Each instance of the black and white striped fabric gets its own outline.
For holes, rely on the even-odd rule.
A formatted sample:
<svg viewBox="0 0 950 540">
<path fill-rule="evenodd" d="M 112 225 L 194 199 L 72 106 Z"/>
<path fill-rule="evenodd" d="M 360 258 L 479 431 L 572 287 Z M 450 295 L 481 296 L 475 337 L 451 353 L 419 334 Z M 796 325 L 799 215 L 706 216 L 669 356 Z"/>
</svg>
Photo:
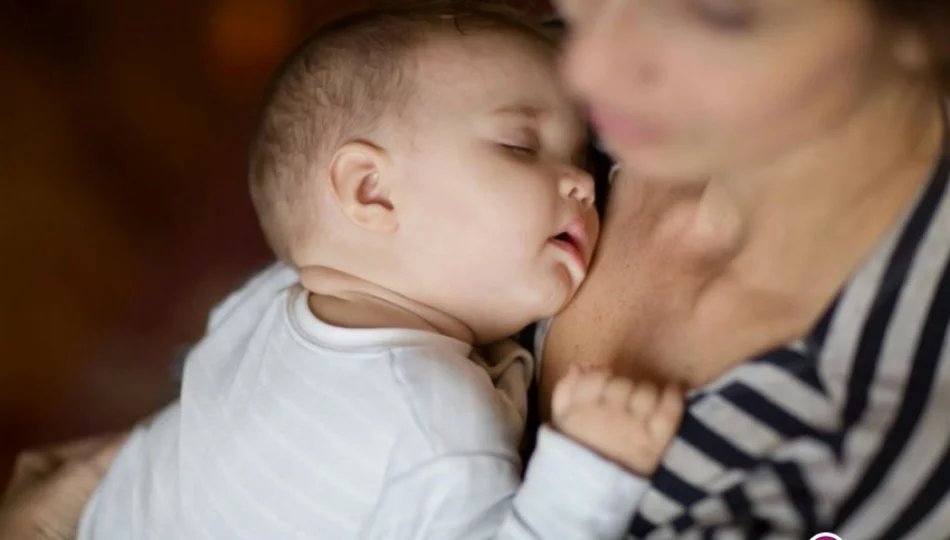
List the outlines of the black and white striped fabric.
<svg viewBox="0 0 950 540">
<path fill-rule="evenodd" d="M 950 191 L 950 157 L 943 156 L 915 204 L 850 281 L 813 331 L 802 340 L 742 365 L 712 385 L 691 396 L 682 429 L 653 480 L 653 485 L 629 531 L 632 538 L 808 538 L 820 532 L 832 532 L 847 540 L 874 538 L 909 538 L 927 540 L 950 538 L 950 346 Z"/>
</svg>

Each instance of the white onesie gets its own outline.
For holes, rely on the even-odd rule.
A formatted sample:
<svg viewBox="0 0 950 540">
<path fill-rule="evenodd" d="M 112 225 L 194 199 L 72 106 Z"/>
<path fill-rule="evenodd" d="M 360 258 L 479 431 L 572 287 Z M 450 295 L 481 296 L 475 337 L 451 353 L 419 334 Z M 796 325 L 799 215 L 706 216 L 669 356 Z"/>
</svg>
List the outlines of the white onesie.
<svg viewBox="0 0 950 540">
<path fill-rule="evenodd" d="M 274 539 L 617 539 L 622 538 L 646 483 L 551 430 L 543 428 L 523 484 L 518 449 L 523 434 L 530 359 L 521 349 L 502 351 L 500 362 L 490 365 L 473 355 L 470 345 L 435 333 L 398 329 L 341 329 L 315 319 L 293 269 L 277 264 L 254 278 L 213 312 L 208 334 L 187 359 L 180 400 L 134 431 L 84 512 L 78 540 L 171 539 L 269 540 Z"/>
</svg>

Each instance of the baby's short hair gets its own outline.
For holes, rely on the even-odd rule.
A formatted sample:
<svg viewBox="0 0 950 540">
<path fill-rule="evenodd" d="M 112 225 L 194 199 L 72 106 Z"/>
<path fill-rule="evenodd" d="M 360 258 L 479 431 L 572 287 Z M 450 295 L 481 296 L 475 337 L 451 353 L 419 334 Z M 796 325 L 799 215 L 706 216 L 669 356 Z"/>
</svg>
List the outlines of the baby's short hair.
<svg viewBox="0 0 950 540">
<path fill-rule="evenodd" d="M 494 32 L 522 37 L 553 48 L 555 39 L 531 19 L 499 2 L 442 0 L 438 1 L 404 1 L 339 20 L 314 33 L 286 59 L 265 95 L 249 155 L 249 181 L 252 200 L 267 241 L 279 258 L 294 263 L 296 248 L 313 234 L 315 225 L 311 179 L 319 167 L 326 166 L 336 148 L 347 141 L 368 137 L 380 120 L 405 106 L 413 92 L 415 76 L 408 72 L 410 56 L 434 36 Z"/>
</svg>

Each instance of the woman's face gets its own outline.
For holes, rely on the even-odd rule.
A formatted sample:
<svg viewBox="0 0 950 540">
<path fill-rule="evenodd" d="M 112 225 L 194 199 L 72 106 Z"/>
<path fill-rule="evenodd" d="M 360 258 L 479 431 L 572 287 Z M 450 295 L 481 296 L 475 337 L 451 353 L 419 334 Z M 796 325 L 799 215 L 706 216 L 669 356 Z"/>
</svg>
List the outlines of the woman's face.
<svg viewBox="0 0 950 540">
<path fill-rule="evenodd" d="M 640 174 L 660 178 L 701 179 L 776 161 L 781 153 L 801 150 L 804 141 L 820 140 L 846 124 L 867 105 L 885 95 L 899 72 L 891 43 L 887 43 L 877 25 L 866 0 L 556 0 L 570 30 L 564 68 L 567 81 L 589 106 L 591 116 L 611 152 Z"/>
</svg>

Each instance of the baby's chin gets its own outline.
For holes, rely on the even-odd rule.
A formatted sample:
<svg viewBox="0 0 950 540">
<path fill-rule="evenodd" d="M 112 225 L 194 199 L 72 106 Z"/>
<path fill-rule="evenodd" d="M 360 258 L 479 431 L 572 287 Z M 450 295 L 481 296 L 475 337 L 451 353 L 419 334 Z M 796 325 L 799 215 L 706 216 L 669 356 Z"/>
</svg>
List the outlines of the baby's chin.
<svg viewBox="0 0 950 540">
<path fill-rule="evenodd" d="M 525 288 L 510 289 L 512 293 L 505 296 L 507 300 L 504 305 L 488 306 L 491 316 L 483 320 L 484 324 L 470 325 L 479 341 L 488 340 L 489 342 L 516 334 L 531 324 L 554 316 L 567 307 L 579 288 L 578 279 L 565 264 L 558 264 L 554 272 L 540 277 Z"/>
<path fill-rule="evenodd" d="M 578 276 L 577 273 L 564 264 L 559 264 L 556 271 L 556 278 L 548 295 L 537 315 L 536 320 L 546 319 L 555 315 L 565 309 L 575 295 L 585 276 Z"/>
<path fill-rule="evenodd" d="M 560 292 L 549 296 L 542 301 L 526 303 L 521 305 L 521 309 L 513 309 L 514 305 L 509 305 L 496 311 L 496 316 L 492 318 L 491 323 L 481 325 L 475 324 L 469 326 L 475 334 L 475 341 L 479 344 L 492 343 L 502 339 L 514 336 L 532 324 L 545 319 L 551 318 L 567 306 L 572 295 L 565 292 Z M 504 318 L 504 322 L 498 320 Z M 497 315 L 504 312 L 502 316 Z"/>
</svg>

